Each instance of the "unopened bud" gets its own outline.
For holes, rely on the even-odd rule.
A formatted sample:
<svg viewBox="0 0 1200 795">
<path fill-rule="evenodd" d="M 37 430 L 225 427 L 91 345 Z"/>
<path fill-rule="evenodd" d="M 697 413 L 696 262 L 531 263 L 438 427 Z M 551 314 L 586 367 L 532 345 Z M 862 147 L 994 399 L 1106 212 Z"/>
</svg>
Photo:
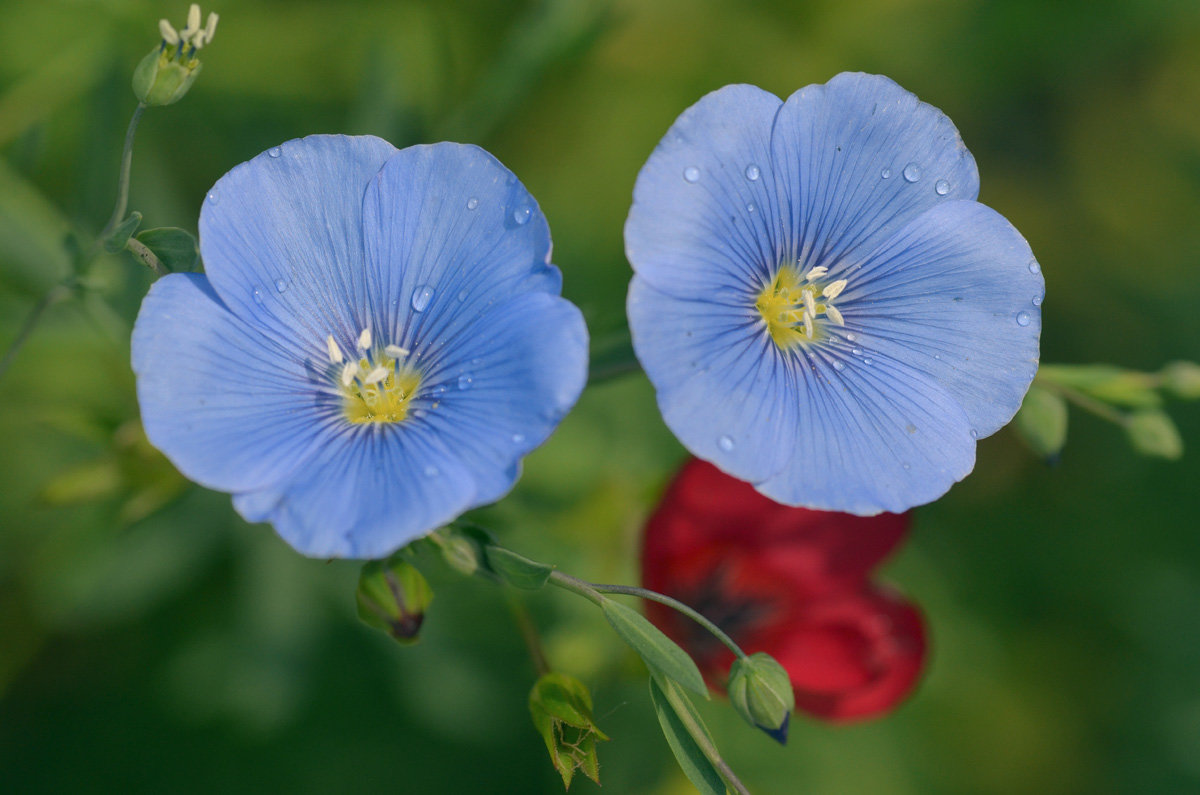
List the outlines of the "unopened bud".
<svg viewBox="0 0 1200 795">
<path fill-rule="evenodd" d="M 1177 361 L 1168 364 L 1161 372 L 1163 387 L 1173 396 L 1182 399 L 1200 399 L 1200 364 L 1188 361 Z"/>
<path fill-rule="evenodd" d="M 788 672 L 770 655 L 760 652 L 735 661 L 731 667 L 727 691 L 731 704 L 741 717 L 751 725 L 762 730 L 781 744 L 786 743 L 790 717 L 795 705 L 795 699 Z"/>
<path fill-rule="evenodd" d="M 433 593 L 426 580 L 417 569 L 398 553 L 385 561 L 370 561 L 363 566 L 357 589 L 357 604 L 359 618 L 369 625 L 386 632 L 399 642 L 407 644 L 415 643 L 427 609 L 433 598 Z"/>
<path fill-rule="evenodd" d="M 1174 459 L 1179 458 L 1183 452 L 1183 441 L 1173 421 L 1164 412 L 1155 410 L 1134 412 L 1129 418 L 1125 429 L 1131 443 L 1137 451 L 1145 455 Z"/>
<path fill-rule="evenodd" d="M 147 105 L 160 106 L 172 104 L 184 96 L 196 78 L 202 66 L 197 56 L 200 49 L 212 40 L 217 24 L 217 15 L 210 14 L 206 27 L 200 28 L 200 8 L 194 4 L 190 8 L 187 26 L 178 31 L 165 19 L 159 21 L 160 45 L 145 56 L 136 68 L 133 79 L 133 90 L 138 99 Z"/>
</svg>

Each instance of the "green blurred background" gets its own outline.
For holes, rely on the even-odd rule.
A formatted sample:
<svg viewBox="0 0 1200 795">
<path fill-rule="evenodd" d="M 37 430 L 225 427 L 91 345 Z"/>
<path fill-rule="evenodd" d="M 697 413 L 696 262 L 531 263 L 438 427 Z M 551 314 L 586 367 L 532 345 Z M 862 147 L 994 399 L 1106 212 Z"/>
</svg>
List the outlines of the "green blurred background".
<svg viewBox="0 0 1200 795">
<path fill-rule="evenodd" d="M 286 139 L 319 132 L 374 133 L 402 145 L 450 138 L 484 145 L 520 176 L 549 217 L 567 295 L 582 307 L 596 338 L 621 329 L 628 272 L 621 231 L 636 172 L 676 115 L 708 90 L 749 81 L 781 95 L 849 69 L 885 73 L 954 119 L 980 166 L 983 201 L 1008 216 L 1030 241 L 1046 273 L 1044 361 L 1105 361 L 1145 369 L 1200 354 L 1200 4 L 1189 0 L 697 2 L 652 0 L 225 2 L 200 80 L 179 105 L 148 112 L 139 131 L 131 203 L 151 225 L 194 227 L 204 191 L 227 169 Z M 88 297 L 55 305 L 0 385 L 0 789 L 9 792 L 561 792 L 524 704 L 534 674 L 503 605 L 488 586 L 433 569 L 436 598 L 420 645 L 402 650 L 354 618 L 355 564 L 302 559 L 263 526 L 246 526 L 222 496 L 188 485 L 141 439 L 128 360 L 128 330 L 149 279 L 115 257 L 97 263 Z M 934 642 L 926 679 L 914 698 L 888 719 L 840 729 L 797 719 L 787 748 L 776 747 L 717 702 L 703 711 L 732 764 L 756 793 L 1015 793 L 1192 792 L 1200 790 L 1200 458 L 1200 406 L 1172 408 L 1191 451 L 1177 464 L 1135 457 L 1117 429 L 1076 412 L 1061 465 L 1047 469 L 1007 430 L 981 444 L 976 472 L 938 503 L 919 510 L 913 539 L 886 573 L 925 608 Z M 95 234 L 110 213 L 133 67 L 156 41 L 159 17 L 183 23 L 184 2 L 4 1 L 0 17 L 0 346 L 11 341 L 30 306 L 66 272 L 65 230 Z M 649 385 L 641 375 L 589 390 L 504 503 L 478 513 L 512 547 L 594 581 L 635 581 L 638 528 L 682 452 L 660 421 Z M 601 726 L 614 739 L 599 749 L 606 793 L 688 793 L 656 726 L 640 666 L 588 606 L 561 592 L 530 599 L 554 663 L 591 686 Z"/>
</svg>

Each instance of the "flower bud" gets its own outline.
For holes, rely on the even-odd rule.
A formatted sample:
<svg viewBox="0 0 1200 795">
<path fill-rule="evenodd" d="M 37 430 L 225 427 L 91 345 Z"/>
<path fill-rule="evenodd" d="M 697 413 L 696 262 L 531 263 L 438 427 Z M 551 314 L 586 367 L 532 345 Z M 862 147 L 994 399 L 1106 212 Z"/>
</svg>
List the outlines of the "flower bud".
<svg viewBox="0 0 1200 795">
<path fill-rule="evenodd" d="M 177 32 L 166 19 L 160 20 L 159 28 L 162 39 L 161 44 L 145 56 L 136 68 L 133 78 L 133 90 L 139 100 L 148 106 L 160 106 L 172 104 L 184 96 L 199 73 L 202 65 L 197 57 L 199 50 L 213 39 L 219 16 L 210 13 L 206 27 L 200 28 L 200 8 L 195 3 L 190 8 L 187 28 Z"/>
<path fill-rule="evenodd" d="M 796 704 L 788 673 L 776 660 L 766 653 L 759 652 L 735 661 L 731 667 L 727 691 L 731 703 L 740 716 L 751 725 L 762 730 L 781 744 L 786 744 L 790 715 Z"/>
<path fill-rule="evenodd" d="M 1200 399 L 1200 364 L 1188 361 L 1176 361 L 1168 364 L 1161 372 L 1163 387 L 1175 397 L 1183 399 Z"/>
<path fill-rule="evenodd" d="M 595 743 L 609 739 L 597 726 L 592 715 L 592 699 L 585 685 L 576 678 L 552 671 L 540 677 L 530 692 L 529 707 L 534 725 L 543 738 L 555 768 L 563 779 L 564 787 L 569 788 L 576 770 L 582 770 L 587 777 L 599 785 L 599 769 Z"/>
<path fill-rule="evenodd" d="M 432 590 L 419 571 L 402 557 L 403 553 L 398 553 L 385 561 L 370 561 L 363 566 L 356 593 L 359 618 L 370 626 L 383 630 L 403 644 L 415 643 L 427 609 L 433 598 Z"/>
<path fill-rule="evenodd" d="M 1129 440 L 1135 449 L 1143 455 L 1174 459 L 1179 458 L 1183 452 L 1183 441 L 1173 421 L 1164 412 L 1153 410 L 1135 412 L 1130 416 L 1125 428 Z"/>
</svg>

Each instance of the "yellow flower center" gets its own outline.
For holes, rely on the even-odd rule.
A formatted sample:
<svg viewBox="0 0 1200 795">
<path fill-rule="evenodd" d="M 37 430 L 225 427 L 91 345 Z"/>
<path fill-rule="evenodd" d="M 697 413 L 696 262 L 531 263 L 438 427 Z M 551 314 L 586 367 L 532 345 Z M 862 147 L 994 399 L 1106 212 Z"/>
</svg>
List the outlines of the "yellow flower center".
<svg viewBox="0 0 1200 795">
<path fill-rule="evenodd" d="M 388 424 L 402 422 L 408 417 L 410 405 L 421 383 L 421 375 L 415 367 L 408 363 L 409 351 L 397 345 L 386 345 L 381 349 L 373 345 L 370 329 L 363 329 L 356 342 L 354 355 L 347 362 L 342 350 L 331 334 L 326 340 L 331 368 L 329 372 L 342 396 L 344 417 L 350 422 L 357 424 L 371 423 Z"/>
<path fill-rule="evenodd" d="M 762 317 L 773 341 L 781 350 L 790 350 L 800 345 L 818 341 L 823 338 L 821 319 L 841 326 L 845 323 L 840 312 L 833 303 L 846 287 L 847 281 L 842 279 L 827 283 L 821 280 L 829 271 L 823 266 L 813 268 L 803 274 L 794 266 L 785 264 L 780 266 L 771 279 L 761 290 L 755 302 L 755 307 Z"/>
</svg>

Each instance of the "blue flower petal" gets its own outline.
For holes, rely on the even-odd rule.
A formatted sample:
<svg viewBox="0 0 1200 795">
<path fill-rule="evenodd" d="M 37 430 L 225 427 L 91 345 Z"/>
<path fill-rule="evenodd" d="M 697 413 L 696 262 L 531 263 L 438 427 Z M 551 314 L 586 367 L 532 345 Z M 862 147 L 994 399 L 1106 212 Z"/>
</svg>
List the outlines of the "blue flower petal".
<svg viewBox="0 0 1200 795">
<path fill-rule="evenodd" d="M 735 476 L 756 482 L 772 475 L 791 458 L 791 440 L 797 435 L 796 378 L 797 363 L 779 355 L 759 319 L 752 310 L 667 295 L 638 276 L 631 281 L 627 305 L 635 352 L 656 389 L 659 407 L 668 426 L 689 450 Z"/>
<path fill-rule="evenodd" d="M 914 219 L 871 254 L 854 274 L 839 304 L 865 355 L 892 358 L 939 384 L 963 407 L 978 437 L 983 438 L 1006 424 L 1017 411 L 1038 367 L 1041 322 L 1039 305 L 1044 294 L 1044 280 L 1026 241 L 1008 221 L 991 209 L 974 202 L 957 201 L 941 204 Z"/>
<path fill-rule="evenodd" d="M 764 494 L 781 503 L 866 515 L 887 511 L 898 513 L 937 498 L 974 468 L 975 446 L 967 416 L 952 395 L 905 366 L 885 359 L 847 364 L 841 371 L 827 365 L 800 369 L 798 433 L 794 437 L 777 439 L 774 444 L 790 448 L 791 460 L 774 476 L 754 485 Z"/>
<path fill-rule="evenodd" d="M 314 355 L 321 355 L 327 335 L 333 334 L 340 340 L 354 340 L 366 322 L 367 291 L 364 273 L 362 210 L 364 192 L 373 177 L 397 150 L 384 140 L 368 136 L 319 135 L 290 141 L 234 168 L 217 182 L 202 205 L 200 220 L 200 244 L 205 270 L 216 292 L 235 315 L 268 328 L 279 340 L 288 339 Z"/>
<path fill-rule="evenodd" d="M 791 95 L 779 111 L 771 137 L 773 164 L 779 180 L 786 227 L 791 232 L 785 258 L 803 263 L 803 269 L 822 264 L 834 270 L 837 263 L 868 253 L 915 216 L 945 199 L 976 199 L 979 187 L 977 167 L 952 122 L 939 110 L 923 102 L 885 76 L 843 72 L 824 85 L 810 85 Z"/>
<path fill-rule="evenodd" d="M 443 439 L 477 484 L 472 506 L 494 502 L 510 490 L 519 471 L 516 465 L 519 458 L 543 443 L 579 397 L 587 378 L 588 338 L 582 315 L 574 305 L 556 296 L 535 293 L 518 296 L 490 310 L 462 329 L 450 356 L 444 357 L 430 379 L 449 385 L 434 398 L 422 419 Z"/>
<path fill-rule="evenodd" d="M 148 437 L 188 477 L 211 488 L 229 491 L 260 488 L 283 481 L 318 443 L 324 426 L 299 352 L 263 334 L 228 311 L 202 274 L 171 274 L 154 284 L 142 305 L 132 338 L 132 359 L 143 423 Z"/>
<path fill-rule="evenodd" d="M 637 274 L 662 292 L 683 297 L 703 297 L 724 291 L 740 298 L 750 283 L 761 284 L 774 269 L 785 241 L 770 150 L 770 131 L 773 120 L 782 103 L 778 97 L 754 86 L 732 85 L 708 94 L 679 117 L 639 173 L 625 230 L 626 253 Z"/>
<path fill-rule="evenodd" d="M 550 261 L 551 242 L 547 222 L 536 202 L 512 173 L 486 151 L 471 145 L 442 143 L 406 148 L 390 159 L 373 181 L 364 199 L 364 232 L 370 297 L 378 333 L 419 355 L 425 368 L 440 357 L 479 315 L 516 294 L 536 292 L 559 293 L 562 277 Z"/>
</svg>

